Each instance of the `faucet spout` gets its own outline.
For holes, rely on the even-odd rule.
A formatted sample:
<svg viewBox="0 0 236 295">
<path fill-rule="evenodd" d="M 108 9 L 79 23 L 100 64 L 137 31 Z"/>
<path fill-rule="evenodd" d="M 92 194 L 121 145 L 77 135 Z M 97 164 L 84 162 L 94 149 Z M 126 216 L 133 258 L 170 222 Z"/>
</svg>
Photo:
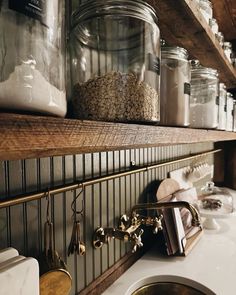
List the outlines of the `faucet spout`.
<svg viewBox="0 0 236 295">
<path fill-rule="evenodd" d="M 199 226 L 201 225 L 201 221 L 200 216 L 197 210 L 194 206 L 189 203 L 185 201 L 175 201 L 171 202 L 162 202 L 150 203 L 138 204 L 132 207 L 131 216 L 135 216 L 137 210 L 150 209 L 159 209 L 178 208 L 185 208 L 189 210 L 192 216 L 192 225 L 195 226 Z"/>
</svg>

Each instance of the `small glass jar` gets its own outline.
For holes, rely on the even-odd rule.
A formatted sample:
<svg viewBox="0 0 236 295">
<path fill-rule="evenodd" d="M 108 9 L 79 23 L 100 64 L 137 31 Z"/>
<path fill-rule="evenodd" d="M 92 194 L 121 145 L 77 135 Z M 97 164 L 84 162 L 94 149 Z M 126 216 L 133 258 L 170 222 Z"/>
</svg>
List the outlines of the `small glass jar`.
<svg viewBox="0 0 236 295">
<path fill-rule="evenodd" d="M 233 100 L 233 132 L 236 132 L 236 100 Z"/>
<path fill-rule="evenodd" d="M 230 62 L 230 63 L 232 62 L 231 58 L 232 54 L 232 46 L 231 42 L 224 42 L 223 46 L 224 52 L 226 56 Z"/>
<path fill-rule="evenodd" d="M 50 114 L 64 117 L 66 113 L 67 107 L 65 85 L 65 2 L 57 0 L 53 1 L 22 1 L 4 0 L 0 2 L 0 108 L 9 110 Z"/>
<path fill-rule="evenodd" d="M 226 121 L 226 131 L 233 131 L 233 107 L 234 109 L 233 95 L 229 92 L 227 92 L 227 104 Z"/>
<path fill-rule="evenodd" d="M 216 37 L 219 42 L 221 47 L 223 47 L 224 43 L 224 36 L 222 32 L 218 32 L 216 35 Z"/>
<path fill-rule="evenodd" d="M 213 12 L 212 3 L 210 1 L 206 0 L 200 0 L 199 4 L 200 6 L 200 11 L 202 14 L 207 23 L 209 24 L 210 18 L 211 20 L 213 16 Z"/>
<path fill-rule="evenodd" d="M 218 127 L 219 98 L 219 86 L 218 75 L 217 71 L 211 68 L 205 68 L 200 65 L 196 64 L 192 64 L 191 73 L 191 85 L 190 108 L 190 126 L 193 128 L 206 128 L 213 129 Z"/>
<path fill-rule="evenodd" d="M 72 17 L 72 27 L 70 37 L 71 59 L 71 68 L 73 88 L 73 112 L 76 117 L 82 119 L 127 122 L 159 122 L 160 118 L 159 92 L 160 86 L 160 34 L 157 22 L 157 17 L 153 8 L 143 1 L 129 0 L 112 0 L 102 1 L 97 0 L 85 2 Z"/>
<path fill-rule="evenodd" d="M 161 124 L 165 125 L 178 126 L 188 126 L 190 122 L 189 121 L 189 114 L 190 92 L 190 64 L 188 60 L 188 55 L 187 51 L 183 48 L 177 47 L 172 47 L 162 46 L 161 51 L 161 93 L 160 97 L 161 113 Z"/>
<path fill-rule="evenodd" d="M 227 107 L 226 106 L 227 98 L 227 94 L 226 87 L 224 83 L 220 83 L 219 86 L 219 124 L 217 128 L 217 129 L 221 130 L 225 130 L 226 128 L 226 111 Z"/>
<path fill-rule="evenodd" d="M 217 21 L 215 18 L 211 18 L 209 21 L 209 24 L 212 31 L 214 35 L 217 35 L 219 31 L 219 29 Z"/>
</svg>

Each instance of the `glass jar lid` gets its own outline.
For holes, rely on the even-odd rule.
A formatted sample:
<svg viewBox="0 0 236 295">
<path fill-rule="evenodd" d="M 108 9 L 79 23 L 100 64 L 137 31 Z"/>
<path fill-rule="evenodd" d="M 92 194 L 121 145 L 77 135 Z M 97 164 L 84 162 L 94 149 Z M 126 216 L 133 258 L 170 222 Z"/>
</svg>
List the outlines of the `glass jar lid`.
<svg viewBox="0 0 236 295">
<path fill-rule="evenodd" d="M 162 58 L 172 58 L 177 59 L 188 60 L 188 54 L 187 50 L 181 47 L 174 47 L 166 46 L 162 46 L 161 49 L 161 54 Z"/>
<path fill-rule="evenodd" d="M 90 19 L 95 17 L 108 16 L 120 15 L 124 16 L 133 17 L 140 19 L 151 24 L 154 23 L 158 24 L 158 20 L 155 11 L 152 6 L 143 1 L 139 0 L 108 0 L 104 1 L 94 0 L 90 0 L 80 6 L 78 10 L 73 13 L 72 18 L 72 28 L 79 23 Z"/>
<path fill-rule="evenodd" d="M 192 79 L 197 78 L 199 78 L 199 76 L 204 76 L 204 77 L 208 76 L 210 78 L 216 78 L 218 77 L 218 73 L 217 70 L 210 68 L 201 66 L 200 64 L 195 64 L 191 62 L 191 77 Z"/>
</svg>

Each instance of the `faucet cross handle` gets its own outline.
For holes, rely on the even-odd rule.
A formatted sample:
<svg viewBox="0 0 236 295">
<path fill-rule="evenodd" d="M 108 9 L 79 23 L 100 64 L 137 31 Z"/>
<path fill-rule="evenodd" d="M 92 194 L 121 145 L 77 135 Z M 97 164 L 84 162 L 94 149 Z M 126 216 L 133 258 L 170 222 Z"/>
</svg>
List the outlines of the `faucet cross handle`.
<svg viewBox="0 0 236 295">
<path fill-rule="evenodd" d="M 160 217 L 155 217 L 153 220 L 153 228 L 154 226 L 153 230 L 153 234 L 156 234 L 163 229 L 162 224 L 163 215 L 158 216 Z"/>
<path fill-rule="evenodd" d="M 141 238 L 141 236 L 143 233 L 144 232 L 143 229 L 140 229 L 132 235 L 132 240 L 134 241 L 134 245 L 132 251 L 132 253 L 134 253 L 138 250 L 137 249 L 142 247 L 143 245 Z"/>
</svg>

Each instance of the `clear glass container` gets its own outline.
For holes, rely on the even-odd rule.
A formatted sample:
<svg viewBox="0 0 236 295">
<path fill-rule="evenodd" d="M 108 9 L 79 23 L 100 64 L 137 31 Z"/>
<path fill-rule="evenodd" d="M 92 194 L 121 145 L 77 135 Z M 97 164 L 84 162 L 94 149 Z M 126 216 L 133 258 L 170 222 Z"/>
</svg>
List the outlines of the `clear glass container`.
<svg viewBox="0 0 236 295">
<path fill-rule="evenodd" d="M 233 131 L 236 132 L 236 100 L 234 100 L 233 103 Z"/>
<path fill-rule="evenodd" d="M 24 1 L 4 0 L 0 2 L 0 108 L 9 110 L 50 114 L 64 117 L 67 109 L 65 86 L 65 13 L 64 1 Z"/>
<path fill-rule="evenodd" d="M 188 55 L 187 51 L 183 48 L 177 47 L 172 47 L 162 46 L 161 51 L 161 93 L 160 97 L 161 113 L 161 124 L 165 125 L 180 126 L 188 126 L 190 122 L 189 121 L 190 87 L 190 64 L 188 60 Z"/>
<path fill-rule="evenodd" d="M 192 63 L 191 72 L 191 85 L 190 108 L 190 126 L 193 128 L 208 128 L 213 129 L 218 127 L 219 98 L 219 86 L 218 75 L 217 71 L 211 68 L 207 68 L 200 66 L 202 65 Z"/>
<path fill-rule="evenodd" d="M 213 17 L 213 12 L 212 3 L 210 1 L 206 0 L 200 0 L 199 3 L 200 7 L 200 11 L 202 14 L 207 23 L 209 24 L 210 19 L 214 18 Z"/>
<path fill-rule="evenodd" d="M 229 92 L 227 92 L 227 104 L 226 121 L 226 130 L 229 131 L 233 131 L 233 95 Z"/>
<path fill-rule="evenodd" d="M 211 18 L 209 21 L 209 24 L 212 31 L 214 35 L 217 35 L 219 31 L 219 29 L 217 21 L 215 18 Z"/>
<path fill-rule="evenodd" d="M 222 32 L 218 32 L 216 35 L 216 37 L 222 47 L 223 47 L 224 43 L 224 36 Z"/>
<path fill-rule="evenodd" d="M 226 107 L 227 100 L 227 94 L 226 87 L 224 83 L 220 83 L 219 86 L 219 124 L 217 128 L 217 129 L 221 130 L 225 130 L 226 128 L 226 114 L 227 106 Z"/>
<path fill-rule="evenodd" d="M 232 62 L 231 60 L 232 54 L 232 46 L 231 42 L 224 42 L 223 46 L 224 52 L 229 61 Z"/>
<path fill-rule="evenodd" d="M 160 122 L 160 103 L 159 99 L 160 79 L 160 34 L 155 13 L 152 7 L 145 2 L 131 0 L 125 1 L 119 0 L 98 1 L 84 3 L 73 16 L 70 38 L 71 58 L 71 69 L 73 88 L 73 110 L 76 117 L 83 119 L 128 122 Z"/>
</svg>

